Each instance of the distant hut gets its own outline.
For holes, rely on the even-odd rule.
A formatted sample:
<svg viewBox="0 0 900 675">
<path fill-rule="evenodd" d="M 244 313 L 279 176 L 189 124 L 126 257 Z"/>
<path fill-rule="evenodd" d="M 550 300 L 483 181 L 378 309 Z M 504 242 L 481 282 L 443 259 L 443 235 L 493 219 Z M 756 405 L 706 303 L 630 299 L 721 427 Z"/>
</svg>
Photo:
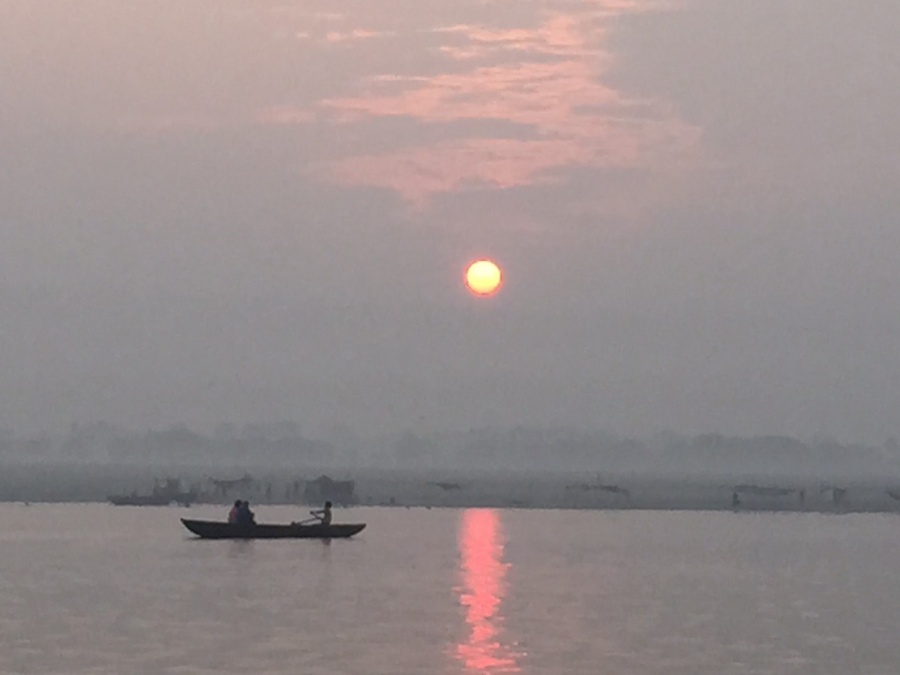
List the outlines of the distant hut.
<svg viewBox="0 0 900 675">
<path fill-rule="evenodd" d="M 217 479 L 211 478 L 210 481 L 213 487 L 213 494 L 218 498 L 227 499 L 234 495 L 242 496 L 255 487 L 255 482 L 250 474 L 246 473 L 242 476 L 235 479 Z"/>
<path fill-rule="evenodd" d="M 831 492 L 832 503 L 834 507 L 840 507 L 842 506 L 847 493 L 847 489 L 831 485 L 822 485 L 820 489 L 820 493 L 824 493 Z"/>
<path fill-rule="evenodd" d="M 358 503 L 354 493 L 355 481 L 340 481 L 332 479 L 325 474 L 313 480 L 306 481 L 304 493 L 304 502 L 311 504 L 317 504 L 328 500 L 339 505 L 349 505 Z"/>
</svg>

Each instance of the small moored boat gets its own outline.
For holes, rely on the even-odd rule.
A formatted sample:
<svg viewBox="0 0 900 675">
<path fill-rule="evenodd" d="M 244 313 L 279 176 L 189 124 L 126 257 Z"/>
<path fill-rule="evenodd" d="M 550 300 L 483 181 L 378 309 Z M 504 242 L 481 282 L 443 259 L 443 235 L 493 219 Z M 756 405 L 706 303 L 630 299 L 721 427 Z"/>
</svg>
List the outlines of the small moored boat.
<svg viewBox="0 0 900 675">
<path fill-rule="evenodd" d="M 181 489 L 181 483 L 179 479 L 168 478 L 163 482 L 157 480 L 150 495 L 139 495 L 136 491 L 129 494 L 109 495 L 108 499 L 114 506 L 167 506 L 171 504 L 177 504 L 187 507 L 197 498 L 197 492 L 193 490 L 185 491 Z"/>
<path fill-rule="evenodd" d="M 188 519 L 181 518 L 181 521 L 187 529 L 199 537 L 205 539 L 266 539 L 299 538 L 331 539 L 336 538 L 348 538 L 362 531 L 367 526 L 363 524 L 333 524 L 329 525 L 317 524 L 263 524 L 241 525 L 225 522 Z"/>
</svg>

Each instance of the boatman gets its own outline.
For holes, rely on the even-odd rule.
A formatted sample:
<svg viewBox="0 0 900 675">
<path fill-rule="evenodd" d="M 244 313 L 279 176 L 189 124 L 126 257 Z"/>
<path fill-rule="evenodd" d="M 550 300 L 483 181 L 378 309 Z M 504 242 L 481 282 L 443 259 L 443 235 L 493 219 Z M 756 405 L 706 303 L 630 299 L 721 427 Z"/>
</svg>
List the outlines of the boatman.
<svg viewBox="0 0 900 675">
<path fill-rule="evenodd" d="M 238 520 L 238 515 L 241 505 L 241 500 L 236 500 L 230 511 L 228 515 L 228 523 L 232 524 L 236 524 Z"/>
<path fill-rule="evenodd" d="M 243 500 L 238 508 L 236 522 L 239 525 L 255 525 L 255 514 L 250 509 L 248 501 Z"/>
<path fill-rule="evenodd" d="M 326 501 L 323 509 L 311 511 L 311 515 L 320 520 L 320 524 L 327 526 L 331 524 L 332 520 L 332 505 L 331 501 Z"/>
</svg>

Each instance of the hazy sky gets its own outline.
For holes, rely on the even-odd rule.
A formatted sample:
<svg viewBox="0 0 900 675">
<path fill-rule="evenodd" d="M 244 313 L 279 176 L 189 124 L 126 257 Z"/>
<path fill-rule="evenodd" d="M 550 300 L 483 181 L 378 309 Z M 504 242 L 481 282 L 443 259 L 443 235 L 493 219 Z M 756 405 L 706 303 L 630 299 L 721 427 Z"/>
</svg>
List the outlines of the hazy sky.
<svg viewBox="0 0 900 675">
<path fill-rule="evenodd" d="M 452 0 L 272 0 L 0 0 L 0 424 L 24 432 L 101 419 L 133 428 L 295 420 L 312 433 L 340 423 L 364 433 L 518 425 L 571 425 L 642 435 L 665 429 L 688 433 L 828 435 L 876 443 L 900 431 L 900 5 L 894 0 Z M 505 289 L 488 300 L 469 297 L 462 282 L 465 263 L 486 254 L 504 266 Z"/>
</svg>

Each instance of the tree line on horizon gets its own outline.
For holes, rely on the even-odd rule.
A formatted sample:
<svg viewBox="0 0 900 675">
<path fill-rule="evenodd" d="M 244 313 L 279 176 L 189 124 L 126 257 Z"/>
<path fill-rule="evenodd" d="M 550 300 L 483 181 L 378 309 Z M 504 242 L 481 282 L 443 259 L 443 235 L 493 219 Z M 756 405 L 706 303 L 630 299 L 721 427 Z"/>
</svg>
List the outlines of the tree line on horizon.
<svg viewBox="0 0 900 675">
<path fill-rule="evenodd" d="M 266 425 L 222 425 L 208 436 L 180 423 L 160 430 L 128 431 L 105 422 L 75 425 L 61 438 L 18 436 L 8 430 L 0 432 L 0 459 L 114 462 L 129 463 L 249 463 L 363 466 L 420 469 L 536 470 L 553 471 L 689 473 L 778 472 L 813 473 L 824 470 L 876 471 L 900 469 L 900 443 L 891 438 L 879 447 L 820 438 L 807 441 L 783 435 L 735 436 L 713 433 L 692 436 L 666 433 L 643 439 L 618 436 L 606 431 L 583 431 L 560 428 L 517 427 L 509 429 L 476 429 L 432 434 L 408 431 L 392 437 L 367 440 L 346 433 L 342 439 L 316 439 L 305 436 L 298 425 L 289 422 Z"/>
</svg>

